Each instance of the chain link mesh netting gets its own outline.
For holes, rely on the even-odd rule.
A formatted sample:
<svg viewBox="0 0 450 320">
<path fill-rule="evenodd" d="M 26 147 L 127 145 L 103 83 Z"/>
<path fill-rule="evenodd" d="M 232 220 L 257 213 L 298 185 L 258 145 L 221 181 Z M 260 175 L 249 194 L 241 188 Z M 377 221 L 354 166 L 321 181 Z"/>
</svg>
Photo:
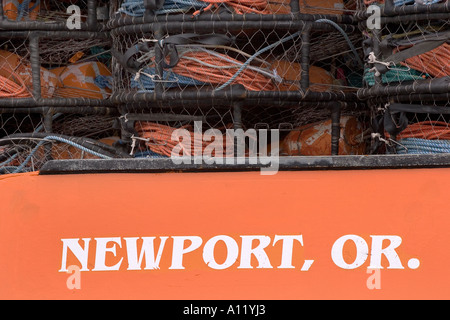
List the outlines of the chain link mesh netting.
<svg viewBox="0 0 450 320">
<path fill-rule="evenodd" d="M 86 107 L 77 104 L 73 107 L 67 107 L 64 102 L 70 99 L 82 99 L 107 100 L 112 92 L 110 41 L 103 39 L 54 39 L 50 37 L 41 37 L 36 48 L 32 49 L 30 41 L 36 34 L 31 33 L 26 35 L 15 36 L 11 34 L 0 39 L 0 117 L 1 127 L 0 136 L 2 173 L 13 173 L 39 170 L 45 162 L 50 160 L 99 158 L 100 155 L 114 156 L 114 152 L 108 149 L 112 143 L 111 139 L 101 140 L 113 136 L 118 136 L 113 128 L 114 118 L 106 108 Z M 33 54 L 39 53 L 38 69 L 40 85 L 38 98 L 33 85 Z M 51 102 L 59 99 L 55 107 L 39 106 L 35 104 L 41 97 Z M 20 104 L 16 107 L 11 107 L 11 102 Z"/>
<path fill-rule="evenodd" d="M 363 31 L 363 39 L 365 58 L 368 63 L 364 75 L 364 87 L 359 93 L 360 97 L 369 99 L 369 105 L 373 112 L 374 131 L 373 152 L 404 154 L 423 154 L 446 153 L 450 152 L 449 129 L 450 53 L 448 38 L 450 30 L 450 10 L 444 8 L 448 1 L 439 1 L 427 2 L 428 6 L 420 8 L 422 1 L 394 1 L 389 8 L 375 1 L 364 2 L 363 9 L 370 5 L 376 5 L 382 8 L 385 15 L 396 8 L 404 10 L 404 14 L 385 17 L 380 29 L 371 30 L 367 29 Z M 405 13 L 412 8 L 418 12 L 413 16 Z M 437 8 L 438 15 L 431 13 L 431 8 Z"/>
<path fill-rule="evenodd" d="M 195 16 L 205 12 L 210 12 L 214 13 L 221 12 L 239 14 L 256 13 L 254 14 L 269 15 L 274 14 L 279 15 L 283 15 L 294 13 L 297 9 L 306 14 L 342 15 L 356 11 L 356 1 L 352 0 L 348 1 L 340 0 L 334 0 L 330 1 L 324 0 L 301 0 L 294 4 L 298 8 L 292 8 L 291 4 L 296 1 L 286 0 L 228 0 L 224 1 L 192 0 L 169 0 L 164 2 L 161 6 L 154 8 L 157 15 L 180 14 L 194 15 Z M 144 0 L 122 0 L 114 3 L 118 13 L 133 17 L 142 17 L 147 13 Z"/>
<path fill-rule="evenodd" d="M 180 92 L 219 92 L 234 85 L 240 85 L 246 90 L 257 94 L 262 92 L 279 93 L 299 92 L 302 88 L 302 53 L 309 56 L 309 83 L 304 90 L 322 93 L 355 93 L 362 84 L 362 50 L 357 34 L 350 34 L 347 39 L 338 31 L 328 32 L 312 32 L 306 43 L 311 46 L 311 50 L 304 50 L 304 39 L 301 32 L 262 28 L 249 30 L 235 30 L 223 33 L 197 34 L 194 41 L 172 47 L 165 47 L 165 67 L 161 78 L 157 71 L 156 59 L 158 43 L 153 33 L 133 35 L 114 34 L 114 47 L 121 55 L 121 63 L 115 63 L 113 67 L 116 80 L 115 92 L 121 94 L 128 92 L 128 97 L 136 101 L 143 100 L 149 96 L 140 96 L 139 93 L 154 93 L 158 91 L 158 84 L 161 94 Z M 283 100 L 282 94 L 280 99 L 261 98 L 256 102 L 243 101 L 242 127 L 256 129 L 260 128 L 303 132 L 306 126 L 318 122 L 331 133 L 330 112 L 328 103 L 306 103 L 292 102 L 283 107 L 277 107 Z M 155 121 L 151 124 L 145 123 L 154 138 L 156 128 L 161 125 L 160 131 L 177 129 L 176 124 L 164 123 Z M 365 110 L 353 106 L 344 108 L 343 115 L 350 115 L 356 118 L 364 118 Z M 229 128 L 233 124 L 223 120 L 217 127 L 205 122 L 206 129 L 212 128 L 219 129 Z M 165 43 L 173 43 L 179 35 L 165 34 L 161 37 Z M 363 134 L 365 121 L 356 123 L 353 134 Z M 224 43 L 206 44 L 201 42 L 216 36 Z M 311 155 L 329 155 L 329 149 L 323 149 Z M 148 139 L 149 135 L 142 128 L 138 133 Z M 230 102 L 222 101 L 227 107 L 225 115 L 229 114 Z M 361 153 L 364 148 L 360 147 L 354 154 Z M 194 106 L 202 102 L 191 101 Z M 357 142 L 358 147 L 365 141 Z M 289 148 L 287 154 L 293 154 Z M 220 105 L 220 101 L 214 103 Z"/>
</svg>

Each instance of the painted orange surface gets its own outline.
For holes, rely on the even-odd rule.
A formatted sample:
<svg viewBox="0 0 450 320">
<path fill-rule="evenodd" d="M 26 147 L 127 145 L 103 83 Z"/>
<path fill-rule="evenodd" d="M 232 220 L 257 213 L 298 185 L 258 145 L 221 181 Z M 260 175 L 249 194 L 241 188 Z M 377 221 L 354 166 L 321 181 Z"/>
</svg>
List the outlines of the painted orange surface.
<svg viewBox="0 0 450 320">
<path fill-rule="evenodd" d="M 450 299 L 450 254 L 448 249 L 450 220 L 448 195 L 450 176 L 450 169 L 410 169 L 397 170 L 281 172 L 273 176 L 262 176 L 258 172 L 240 173 L 179 173 L 42 176 L 31 174 L 9 176 L 0 180 L 1 205 L 0 228 L 0 299 L 301 299 Z M 127 243 L 138 237 L 155 237 L 155 254 L 163 237 L 167 237 L 158 270 L 128 270 L 131 261 Z M 367 282 L 370 276 L 368 269 L 374 258 L 374 239 L 381 236 L 401 238 L 401 244 L 394 249 L 396 256 L 382 255 L 378 279 L 379 289 L 369 289 Z M 88 249 L 87 270 L 80 273 L 81 289 L 69 289 L 66 282 L 71 275 L 64 271 L 64 264 L 81 266 L 80 260 L 68 248 L 65 262 L 63 239 L 79 239 L 80 248 Z M 360 258 L 366 262 L 352 269 L 343 269 L 331 255 L 339 238 L 353 234 L 367 244 L 370 254 L 358 258 L 357 245 L 349 241 L 338 252 L 348 265 Z M 262 256 L 251 255 L 250 268 L 243 267 L 244 237 L 263 236 L 271 242 L 263 249 L 268 259 L 261 263 Z M 183 236 L 196 236 L 202 243 L 195 251 L 184 253 L 182 263 L 184 269 L 174 268 L 175 241 Z M 233 247 L 238 254 L 227 267 L 219 270 L 204 262 L 209 240 L 219 235 L 226 236 L 232 246 L 226 247 L 223 242 L 217 242 L 213 252 L 216 264 L 224 266 Z M 294 240 L 291 252 L 282 240 L 274 243 L 275 236 L 302 235 L 303 245 Z M 290 253 L 292 268 L 281 268 L 283 251 Z M 95 271 L 103 262 L 107 267 L 120 266 L 116 271 Z M 401 261 L 402 268 L 389 268 L 391 260 Z M 302 271 L 305 261 L 314 260 L 307 271 Z M 386 249 L 391 245 L 387 239 L 379 249 Z M 183 249 L 188 249 L 193 242 L 186 241 Z M 104 242 L 103 255 L 96 252 Z M 252 249 L 262 243 L 254 240 Z M 82 239 L 90 239 L 88 247 Z M 107 242 L 107 238 L 119 240 Z"/>
</svg>

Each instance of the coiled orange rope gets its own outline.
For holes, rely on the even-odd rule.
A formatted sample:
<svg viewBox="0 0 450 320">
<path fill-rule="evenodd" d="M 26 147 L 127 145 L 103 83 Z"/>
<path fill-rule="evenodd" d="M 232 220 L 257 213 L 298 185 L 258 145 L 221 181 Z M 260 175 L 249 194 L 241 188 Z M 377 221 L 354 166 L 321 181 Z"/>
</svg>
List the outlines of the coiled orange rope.
<svg viewBox="0 0 450 320">
<path fill-rule="evenodd" d="M 398 139 L 414 138 L 430 140 L 450 140 L 450 126 L 448 123 L 441 121 L 425 121 L 409 125 L 403 132 L 398 135 Z"/>
<path fill-rule="evenodd" d="M 212 143 L 204 141 L 203 136 L 198 137 L 193 131 L 191 126 L 184 126 L 179 128 L 175 128 L 151 122 L 137 122 L 135 128 L 141 138 L 148 140 L 144 143 L 148 149 L 156 153 L 169 157 L 171 158 L 172 152 L 177 145 L 181 146 L 181 148 L 179 156 L 202 156 L 206 147 Z M 176 129 L 186 129 L 190 135 L 190 144 L 182 141 L 180 142 L 172 140 L 172 135 Z M 223 148 L 226 149 L 226 137 L 224 134 L 222 144 Z M 196 146 L 201 146 L 201 150 L 202 154 L 196 154 Z M 226 155 L 226 150 L 223 150 L 223 156 Z M 220 156 L 218 155 L 212 154 L 212 156 Z M 180 154 L 182 150 L 184 154 Z"/>
<path fill-rule="evenodd" d="M 190 58 L 192 59 L 185 59 L 181 58 L 178 64 L 172 70 L 177 74 L 212 84 L 222 84 L 227 82 L 239 69 L 242 64 L 243 63 L 223 54 L 216 53 L 224 59 L 222 59 L 207 52 L 198 51 L 194 52 L 188 52 L 182 57 Z M 276 89 L 270 78 L 267 77 L 256 71 L 247 68 L 239 75 L 235 81 L 236 84 L 242 84 L 247 90 L 256 91 L 272 91 Z"/>
<path fill-rule="evenodd" d="M 436 78 L 442 77 L 450 75 L 450 44 L 446 43 L 430 51 L 423 54 L 406 59 L 402 64 L 403 65 L 430 75 Z"/>
<path fill-rule="evenodd" d="M 13 77 L 17 79 L 17 82 L 14 81 L 3 76 L 0 76 L 0 97 L 5 98 L 26 98 L 31 97 L 31 93 L 27 89 L 25 83 L 21 77 L 16 74 L 13 70 L 6 70 L 5 68 L 1 68 L 5 71 L 10 73 Z"/>
<path fill-rule="evenodd" d="M 249 13 L 266 14 L 270 14 L 274 13 L 267 9 L 268 5 L 268 0 L 198 0 L 203 2 L 210 3 L 205 9 L 196 11 L 193 15 L 195 16 L 202 12 L 202 11 L 206 11 L 210 10 L 213 6 L 218 7 L 218 5 L 224 3 L 233 8 L 237 14 L 242 14 Z"/>
</svg>

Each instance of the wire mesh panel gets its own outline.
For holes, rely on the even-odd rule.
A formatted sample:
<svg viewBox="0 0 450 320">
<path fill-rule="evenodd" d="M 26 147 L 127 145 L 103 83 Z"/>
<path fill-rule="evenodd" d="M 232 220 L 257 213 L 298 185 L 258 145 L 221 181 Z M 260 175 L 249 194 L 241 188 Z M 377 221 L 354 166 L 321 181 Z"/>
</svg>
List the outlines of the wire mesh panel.
<svg viewBox="0 0 450 320">
<path fill-rule="evenodd" d="M 450 30 L 450 13 L 448 2 L 438 1 L 427 2 L 413 1 L 399 2 L 388 1 L 381 7 L 380 26 L 376 28 L 367 28 L 364 32 L 364 47 L 366 66 L 364 77 L 364 87 L 358 91 L 358 98 L 368 99 L 368 104 L 372 111 L 372 124 L 373 130 L 372 153 L 409 154 L 426 154 L 449 153 L 449 138 L 447 132 L 449 127 L 450 75 L 450 48 L 448 42 L 448 37 Z M 375 2 L 364 2 L 363 9 L 370 5 L 380 5 Z"/>
<path fill-rule="evenodd" d="M 216 16 L 227 19 L 239 19 L 245 16 L 250 19 L 259 19 L 255 16 L 264 16 L 264 19 L 292 19 L 293 15 L 300 16 L 307 19 L 309 15 L 328 17 L 335 20 L 343 20 L 342 16 L 351 15 L 356 12 L 356 1 L 350 0 L 260 0 L 256 1 L 252 0 L 228 0 L 220 1 L 198 0 L 168 0 L 156 2 L 149 2 L 142 0 L 122 0 L 118 1 L 113 1 L 111 5 L 114 13 L 109 26 L 116 27 L 120 25 L 140 23 L 145 20 L 147 22 L 152 19 L 159 20 L 166 18 L 170 20 L 175 20 L 179 21 L 186 20 L 193 20 L 212 19 Z"/>
<path fill-rule="evenodd" d="M 304 132 L 303 126 L 312 124 L 324 134 L 326 147 L 311 151 L 311 155 L 331 155 L 331 119 L 330 102 L 352 100 L 362 83 L 363 66 L 361 45 L 358 41 L 357 30 L 352 26 L 340 26 L 330 20 L 316 22 L 316 25 L 290 21 L 273 23 L 260 22 L 208 22 L 153 24 L 145 24 L 118 28 L 112 31 L 114 52 L 113 72 L 116 80 L 112 100 L 123 104 L 139 103 L 145 106 L 140 110 L 143 118 L 150 107 L 154 113 L 155 105 L 164 104 L 172 113 L 180 106 L 206 112 L 211 111 L 216 116 L 223 115 L 219 124 L 203 123 L 203 130 L 220 130 L 223 137 L 227 128 L 253 130 L 256 137 L 261 131 L 274 129 L 284 133 L 277 141 L 278 145 L 286 139 L 306 140 L 309 133 L 302 137 L 293 137 L 295 132 Z M 180 123 L 170 124 L 153 121 L 149 128 L 134 131 L 134 139 L 138 136 L 146 141 L 150 138 L 147 131 L 165 132 L 168 140 L 174 130 L 182 127 Z M 363 138 L 357 144 L 364 145 L 364 124 L 355 118 L 355 132 Z M 361 154 L 366 151 L 362 148 L 348 151 L 340 150 L 345 154 Z M 288 146 L 285 156 L 301 154 L 301 150 L 294 151 Z M 308 116 L 305 110 L 310 107 L 301 101 L 309 101 L 313 105 Z M 188 125 L 191 134 L 195 128 L 195 121 L 191 121 Z M 235 115 L 232 122 L 226 116 L 231 114 Z M 365 112 L 353 110 L 360 116 Z M 128 130 L 128 136 L 132 136 L 132 130 Z M 236 119 L 236 104 L 239 111 Z M 167 149 L 163 153 L 168 156 Z"/>
<path fill-rule="evenodd" d="M 107 37 L 98 37 L 90 36 L 69 38 L 66 33 L 64 38 L 58 39 L 59 34 L 55 30 L 44 33 L 12 32 L 4 32 L 0 37 L 0 107 L 26 107 L 52 105 L 88 105 L 87 101 L 91 101 L 95 105 L 105 104 L 112 92 L 110 41 Z"/>
<path fill-rule="evenodd" d="M 404 23 L 391 23 L 383 25 L 382 29 L 375 32 L 366 33 L 365 48 L 368 65 L 364 76 L 366 88 L 359 93 L 361 97 L 380 95 L 390 96 L 402 94 L 406 95 L 413 92 L 420 93 L 444 93 L 449 91 L 449 84 L 450 66 L 448 57 L 450 53 L 450 47 L 447 41 L 450 30 L 450 19 L 444 19 L 416 21 L 412 20 Z"/>
<path fill-rule="evenodd" d="M 108 101 L 112 91 L 111 56 L 111 44 L 107 35 L 98 33 L 55 31 L 3 31 L 0 36 L 0 144 L 1 172 L 6 173 L 15 173 L 38 170 L 49 160 L 92 158 L 109 158 L 118 156 L 112 146 L 113 140 L 99 141 L 114 135 L 113 116 L 116 111 Z"/>
<path fill-rule="evenodd" d="M 217 94 L 234 86 L 241 86 L 247 98 L 264 97 L 274 97 L 301 100 L 308 96 L 320 100 L 347 99 L 347 93 L 355 93 L 362 82 L 363 67 L 361 46 L 356 43 L 355 29 L 350 28 L 346 33 L 340 26 L 317 23 L 329 32 L 310 32 L 306 24 L 287 22 L 285 28 L 274 28 L 272 24 L 261 23 L 265 27 L 257 27 L 259 23 L 243 23 L 249 28 L 242 27 L 242 23 L 224 23 L 223 27 L 217 28 L 217 23 L 193 23 L 189 28 L 206 31 L 194 33 L 189 31 L 175 32 L 163 32 L 158 35 L 154 32 L 140 32 L 142 26 L 113 30 L 113 37 L 116 61 L 114 74 L 117 80 L 113 98 L 125 103 L 127 99 L 140 100 L 155 100 L 154 93 L 167 97 L 180 92 L 185 99 L 193 93 L 208 92 L 210 96 Z M 216 27 L 213 33 L 207 33 L 209 26 Z M 173 28 L 173 23 L 164 26 Z M 184 22 L 182 26 L 186 31 L 187 27 Z M 353 43 L 348 34 L 353 37 Z M 309 62 L 312 58 L 314 65 Z"/>
<path fill-rule="evenodd" d="M 120 130 L 115 129 L 115 122 L 117 118 L 111 110 L 93 110 L 78 108 L 78 113 L 69 114 L 66 110 L 57 110 L 48 108 L 40 114 L 33 111 L 15 110 L 10 111 L 4 110 L 0 115 L 0 174 L 19 173 L 39 170 L 47 162 L 51 160 L 96 159 L 126 158 L 128 156 L 120 152 L 120 148 L 113 146 L 120 141 Z"/>
</svg>

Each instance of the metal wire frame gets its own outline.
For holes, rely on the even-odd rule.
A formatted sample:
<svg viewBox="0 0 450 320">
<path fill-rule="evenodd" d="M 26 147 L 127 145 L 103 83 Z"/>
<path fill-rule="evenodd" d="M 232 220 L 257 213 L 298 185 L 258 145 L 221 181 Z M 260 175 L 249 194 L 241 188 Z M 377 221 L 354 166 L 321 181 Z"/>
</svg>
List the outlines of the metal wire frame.
<svg viewBox="0 0 450 320">
<path fill-rule="evenodd" d="M 43 98 L 41 94 L 41 81 L 40 72 L 41 68 L 39 43 L 42 39 L 49 38 L 53 40 L 57 39 L 61 40 L 68 39 L 99 39 L 110 40 L 108 32 L 69 31 L 68 31 L 1 31 L 0 38 L 7 39 L 12 39 L 23 38 L 24 40 L 29 39 L 30 61 L 32 72 L 32 81 L 33 83 L 32 98 L 10 98 L 0 99 L 0 108 L 30 108 L 28 109 L 46 107 L 71 108 L 79 106 L 102 107 L 113 107 L 112 102 L 107 99 L 73 98 Z"/>
<path fill-rule="evenodd" d="M 383 24 L 388 23 L 405 22 L 421 20 L 442 19 L 447 19 L 450 12 L 450 2 L 438 3 L 426 5 L 418 4 L 395 6 L 393 0 L 384 0 L 384 6 L 380 6 L 381 22 Z M 353 19 L 356 21 L 364 21 L 373 14 L 367 12 L 368 6 L 364 5 L 354 14 Z"/>
<path fill-rule="evenodd" d="M 47 21 L 11 21 L 6 17 L 4 13 L 3 3 L 4 2 L 0 1 L 0 30 L 32 30 L 55 31 L 61 31 L 68 30 L 66 22 L 60 21 L 54 21 L 50 23 Z M 88 14 L 85 22 L 81 22 L 81 30 L 86 31 L 101 31 L 105 29 L 105 25 L 103 23 L 99 23 L 97 17 L 97 0 L 87 0 L 87 10 Z"/>
<path fill-rule="evenodd" d="M 387 84 L 382 84 L 381 80 L 381 76 L 375 76 L 375 84 L 369 88 L 360 88 L 357 93 L 358 100 L 374 99 L 387 101 L 408 102 L 420 101 L 422 99 L 429 101 L 447 101 L 450 93 L 450 76 L 424 80 L 416 80 L 407 84 L 396 84 L 395 86 Z M 450 13 L 439 13 L 427 12 L 413 14 L 384 17 L 381 20 L 381 28 L 388 24 L 398 24 L 402 23 L 445 20 L 450 20 Z M 374 42 L 372 46 L 372 50 L 378 59 L 381 55 L 381 51 L 380 47 L 381 39 L 381 29 L 373 29 L 373 36 Z M 373 68 L 372 64 L 366 64 L 366 67 Z M 360 21 L 359 25 L 362 26 Z"/>
<path fill-rule="evenodd" d="M 162 83 L 156 83 L 154 93 L 139 93 L 123 90 L 113 93 L 110 99 L 113 103 L 123 104 L 145 102 L 157 103 L 165 101 L 170 101 L 175 104 L 181 101 L 199 102 L 204 101 L 231 101 L 244 100 L 249 103 L 265 100 L 274 103 L 284 103 L 288 101 L 294 104 L 301 101 L 322 102 L 337 101 L 356 101 L 356 94 L 347 92 L 316 92 L 308 90 L 310 83 L 309 78 L 310 60 L 309 56 L 310 48 L 310 35 L 312 31 L 319 31 L 328 32 L 336 30 L 328 24 L 298 20 L 296 21 L 204 21 L 152 23 L 148 24 L 122 26 L 111 31 L 112 36 L 127 35 L 133 35 L 144 36 L 150 32 L 157 39 L 162 39 L 164 35 L 173 33 L 177 34 L 189 32 L 207 33 L 234 32 L 247 29 L 290 31 L 301 31 L 302 51 L 301 63 L 302 71 L 299 91 L 249 91 L 238 85 L 217 91 L 203 89 L 194 91 L 165 91 Z M 163 55 L 161 46 L 155 46 L 156 62 L 156 74 L 162 78 L 163 72 Z M 356 29 L 355 25 L 341 25 L 344 31 L 353 33 Z"/>
<path fill-rule="evenodd" d="M 152 11 L 148 9 L 146 14 L 142 17 L 136 17 L 124 16 L 120 14 L 113 14 L 107 24 L 107 29 L 114 29 L 122 26 L 131 25 L 137 25 L 155 23 L 182 22 L 205 21 L 226 21 L 230 22 L 249 21 L 259 22 L 268 21 L 309 21 L 313 22 L 319 19 L 328 19 L 340 24 L 352 24 L 356 21 L 352 15 L 348 14 L 305 14 L 301 12 L 298 0 L 291 0 L 290 4 L 292 13 L 288 14 L 264 15 L 255 13 L 238 15 L 227 12 L 222 12 L 219 14 L 205 12 L 193 19 L 190 15 L 182 14 L 158 15 L 154 15 Z"/>
<path fill-rule="evenodd" d="M 148 121 L 149 117 L 157 117 L 158 115 L 151 115 L 144 113 L 148 109 L 148 105 L 142 102 L 138 104 L 123 105 L 119 107 L 122 121 L 122 141 L 131 145 L 134 125 L 135 121 Z M 331 155 L 339 155 L 340 126 L 341 114 L 344 103 L 337 101 L 331 102 L 300 102 L 299 105 L 304 106 L 312 106 L 328 110 L 332 122 L 331 127 Z M 243 120 L 244 114 L 251 105 L 248 100 L 244 101 L 232 101 L 226 100 L 222 103 L 212 100 L 213 105 L 208 104 L 208 100 L 204 102 L 210 108 L 226 108 L 222 110 L 231 110 L 233 117 L 233 128 L 236 130 L 244 128 Z M 158 104 L 158 107 L 163 109 L 166 108 L 173 110 L 173 108 L 194 109 L 199 108 L 199 104 L 193 104 L 185 101 L 181 104 L 176 104 L 176 107 L 172 104 L 166 101 Z M 259 105 L 262 106 L 267 105 L 273 108 L 273 104 L 270 100 L 262 99 Z M 278 107 L 293 108 L 292 104 L 288 103 L 284 105 L 277 105 Z"/>
<path fill-rule="evenodd" d="M 381 12 L 385 16 L 403 16 L 416 14 L 435 13 L 450 13 L 450 2 L 448 1 L 441 3 L 426 5 L 419 4 L 395 6 L 393 0 L 385 0 L 384 10 Z"/>
<path fill-rule="evenodd" d="M 176 172 L 230 172 L 257 171 L 270 166 L 265 164 L 254 164 L 246 163 L 241 165 L 231 164 L 225 164 L 221 165 L 213 164 L 185 164 L 175 165 L 171 159 L 135 159 L 129 160 L 116 159 L 112 160 L 82 160 L 48 161 L 40 171 L 40 175 L 77 174 L 108 173 L 153 173 Z M 351 156 L 310 156 L 280 157 L 279 162 L 279 171 L 304 171 L 327 170 L 357 170 L 380 169 L 404 169 L 427 168 L 449 168 L 450 154 L 434 154 L 432 155 L 393 155 Z"/>
</svg>

